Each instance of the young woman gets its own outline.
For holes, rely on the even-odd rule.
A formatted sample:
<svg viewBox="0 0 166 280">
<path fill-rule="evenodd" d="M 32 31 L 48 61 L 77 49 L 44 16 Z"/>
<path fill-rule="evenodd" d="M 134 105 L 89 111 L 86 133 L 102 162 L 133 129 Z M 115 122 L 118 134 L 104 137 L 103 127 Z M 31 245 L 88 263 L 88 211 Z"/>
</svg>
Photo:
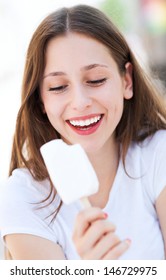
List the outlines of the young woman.
<svg viewBox="0 0 166 280">
<path fill-rule="evenodd" d="M 166 112 L 164 101 L 140 67 L 126 41 L 114 25 L 103 13 L 96 9 L 85 5 L 80 5 L 70 8 L 63 8 L 49 15 L 38 27 L 31 40 L 27 54 L 22 90 L 22 103 L 18 114 L 14 139 L 9 178 L 1 193 L 0 212 L 0 225 L 1 233 L 7 249 L 13 259 L 154 259 L 165 259 L 164 247 L 166 240 L 166 174 L 165 170 L 166 162 Z M 62 203 L 50 179 L 40 153 L 40 147 L 45 143 L 56 138 L 61 138 L 68 144 L 80 143 L 85 150 L 96 172 L 100 184 L 98 193 L 89 197 L 92 207 L 83 211 L 78 201 L 67 206 Z"/>
</svg>

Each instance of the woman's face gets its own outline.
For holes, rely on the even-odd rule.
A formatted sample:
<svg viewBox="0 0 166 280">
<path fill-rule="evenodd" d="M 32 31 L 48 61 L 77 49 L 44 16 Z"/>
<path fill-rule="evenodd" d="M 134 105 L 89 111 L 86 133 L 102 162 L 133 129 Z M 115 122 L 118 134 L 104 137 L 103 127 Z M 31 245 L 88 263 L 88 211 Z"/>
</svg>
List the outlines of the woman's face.
<svg viewBox="0 0 166 280">
<path fill-rule="evenodd" d="M 46 51 L 46 65 L 44 71 L 43 78 L 40 85 L 41 96 L 45 111 L 52 126 L 58 131 L 65 142 L 71 144 L 80 143 L 87 152 L 92 152 L 102 148 L 112 141 L 114 141 L 114 132 L 122 116 L 124 99 L 130 99 L 132 96 L 132 89 L 131 66 L 128 62 L 126 66 L 126 72 L 122 77 L 119 73 L 117 65 L 111 56 L 108 49 L 101 43 L 94 39 L 78 33 L 69 33 L 66 35 L 51 39 L 48 44 Z"/>
</svg>

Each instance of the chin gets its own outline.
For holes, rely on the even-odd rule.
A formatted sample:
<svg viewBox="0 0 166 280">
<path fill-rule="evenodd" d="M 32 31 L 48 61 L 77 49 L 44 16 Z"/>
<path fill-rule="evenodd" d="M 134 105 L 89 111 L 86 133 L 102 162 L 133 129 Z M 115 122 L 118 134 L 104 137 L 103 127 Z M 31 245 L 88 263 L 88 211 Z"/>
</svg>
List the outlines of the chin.
<svg viewBox="0 0 166 280">
<path fill-rule="evenodd" d="M 100 150 L 101 148 L 99 144 L 98 146 L 96 142 L 96 145 L 94 145 L 94 141 L 78 141 L 75 139 L 71 140 L 61 137 L 61 138 L 65 143 L 69 145 L 80 144 L 87 154 L 94 154 Z"/>
<path fill-rule="evenodd" d="M 100 147 L 96 145 L 93 144 L 95 143 L 89 144 L 81 144 L 80 142 L 80 144 L 88 155 L 94 155 L 100 151 L 101 147 Z"/>
</svg>

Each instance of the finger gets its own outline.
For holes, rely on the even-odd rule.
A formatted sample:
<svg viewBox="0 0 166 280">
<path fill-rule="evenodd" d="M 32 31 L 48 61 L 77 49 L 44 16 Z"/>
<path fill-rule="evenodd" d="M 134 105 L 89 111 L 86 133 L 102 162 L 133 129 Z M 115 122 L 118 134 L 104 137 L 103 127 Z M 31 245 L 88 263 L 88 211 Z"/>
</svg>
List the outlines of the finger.
<svg viewBox="0 0 166 280">
<path fill-rule="evenodd" d="M 102 259 L 105 260 L 116 260 L 124 253 L 129 249 L 131 242 L 131 241 L 127 239 L 123 241 L 113 248 L 111 249 L 110 250 Z"/>
<path fill-rule="evenodd" d="M 102 257 L 104 256 L 114 247 L 118 245 L 121 241 L 118 236 L 115 233 L 111 232 L 107 233 L 109 234 L 104 235 L 102 239 L 98 242 L 94 248 L 93 252 L 96 257 L 97 255 L 98 259 L 104 258 Z"/>
<path fill-rule="evenodd" d="M 116 228 L 115 225 L 107 220 L 98 220 L 93 222 L 84 235 L 85 240 L 86 242 L 87 240 L 91 247 L 96 245 L 96 244 L 102 237 L 107 235 L 109 233 L 115 232 Z"/>
<path fill-rule="evenodd" d="M 75 240 L 75 244 L 78 254 L 81 255 L 86 254 L 89 250 L 93 251 L 93 247 L 95 247 L 97 243 L 101 239 L 111 232 L 111 233 L 115 231 L 115 227 L 112 223 L 107 220 L 103 220 L 99 219 L 101 220 L 94 221 L 81 238 L 77 238 L 77 240 Z M 108 248 L 108 243 L 106 248 Z M 120 243 L 120 240 L 119 241 Z"/>
<path fill-rule="evenodd" d="M 86 209 L 82 211 L 77 215 L 74 227 L 73 238 L 73 240 L 82 236 L 91 224 L 93 222 L 97 220 L 98 219 L 105 219 L 106 217 L 105 213 L 99 208 L 95 207 L 91 207 L 91 208 Z"/>
<path fill-rule="evenodd" d="M 85 259 L 93 259 L 95 260 L 102 259 L 110 250 L 112 248 L 119 244 L 121 241 L 118 236 L 114 233 L 113 232 L 109 232 L 109 233 L 104 235 L 89 252 L 88 251 L 86 255 L 85 253 Z"/>
</svg>

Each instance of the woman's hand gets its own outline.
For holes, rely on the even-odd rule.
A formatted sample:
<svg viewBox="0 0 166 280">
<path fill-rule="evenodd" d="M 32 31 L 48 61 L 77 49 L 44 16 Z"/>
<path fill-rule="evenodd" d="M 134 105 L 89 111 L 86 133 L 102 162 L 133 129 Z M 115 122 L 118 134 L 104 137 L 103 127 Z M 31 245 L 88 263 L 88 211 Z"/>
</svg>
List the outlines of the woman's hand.
<svg viewBox="0 0 166 280">
<path fill-rule="evenodd" d="M 121 241 L 115 233 L 115 225 L 108 221 L 107 216 L 100 208 L 91 207 L 87 209 L 82 211 L 78 215 L 76 219 L 73 235 L 73 241 L 76 247 L 76 249 L 81 258 L 85 260 L 91 259 L 92 260 L 111 260 L 117 259 L 129 248 L 130 242 L 128 239 L 123 241 Z"/>
</svg>

